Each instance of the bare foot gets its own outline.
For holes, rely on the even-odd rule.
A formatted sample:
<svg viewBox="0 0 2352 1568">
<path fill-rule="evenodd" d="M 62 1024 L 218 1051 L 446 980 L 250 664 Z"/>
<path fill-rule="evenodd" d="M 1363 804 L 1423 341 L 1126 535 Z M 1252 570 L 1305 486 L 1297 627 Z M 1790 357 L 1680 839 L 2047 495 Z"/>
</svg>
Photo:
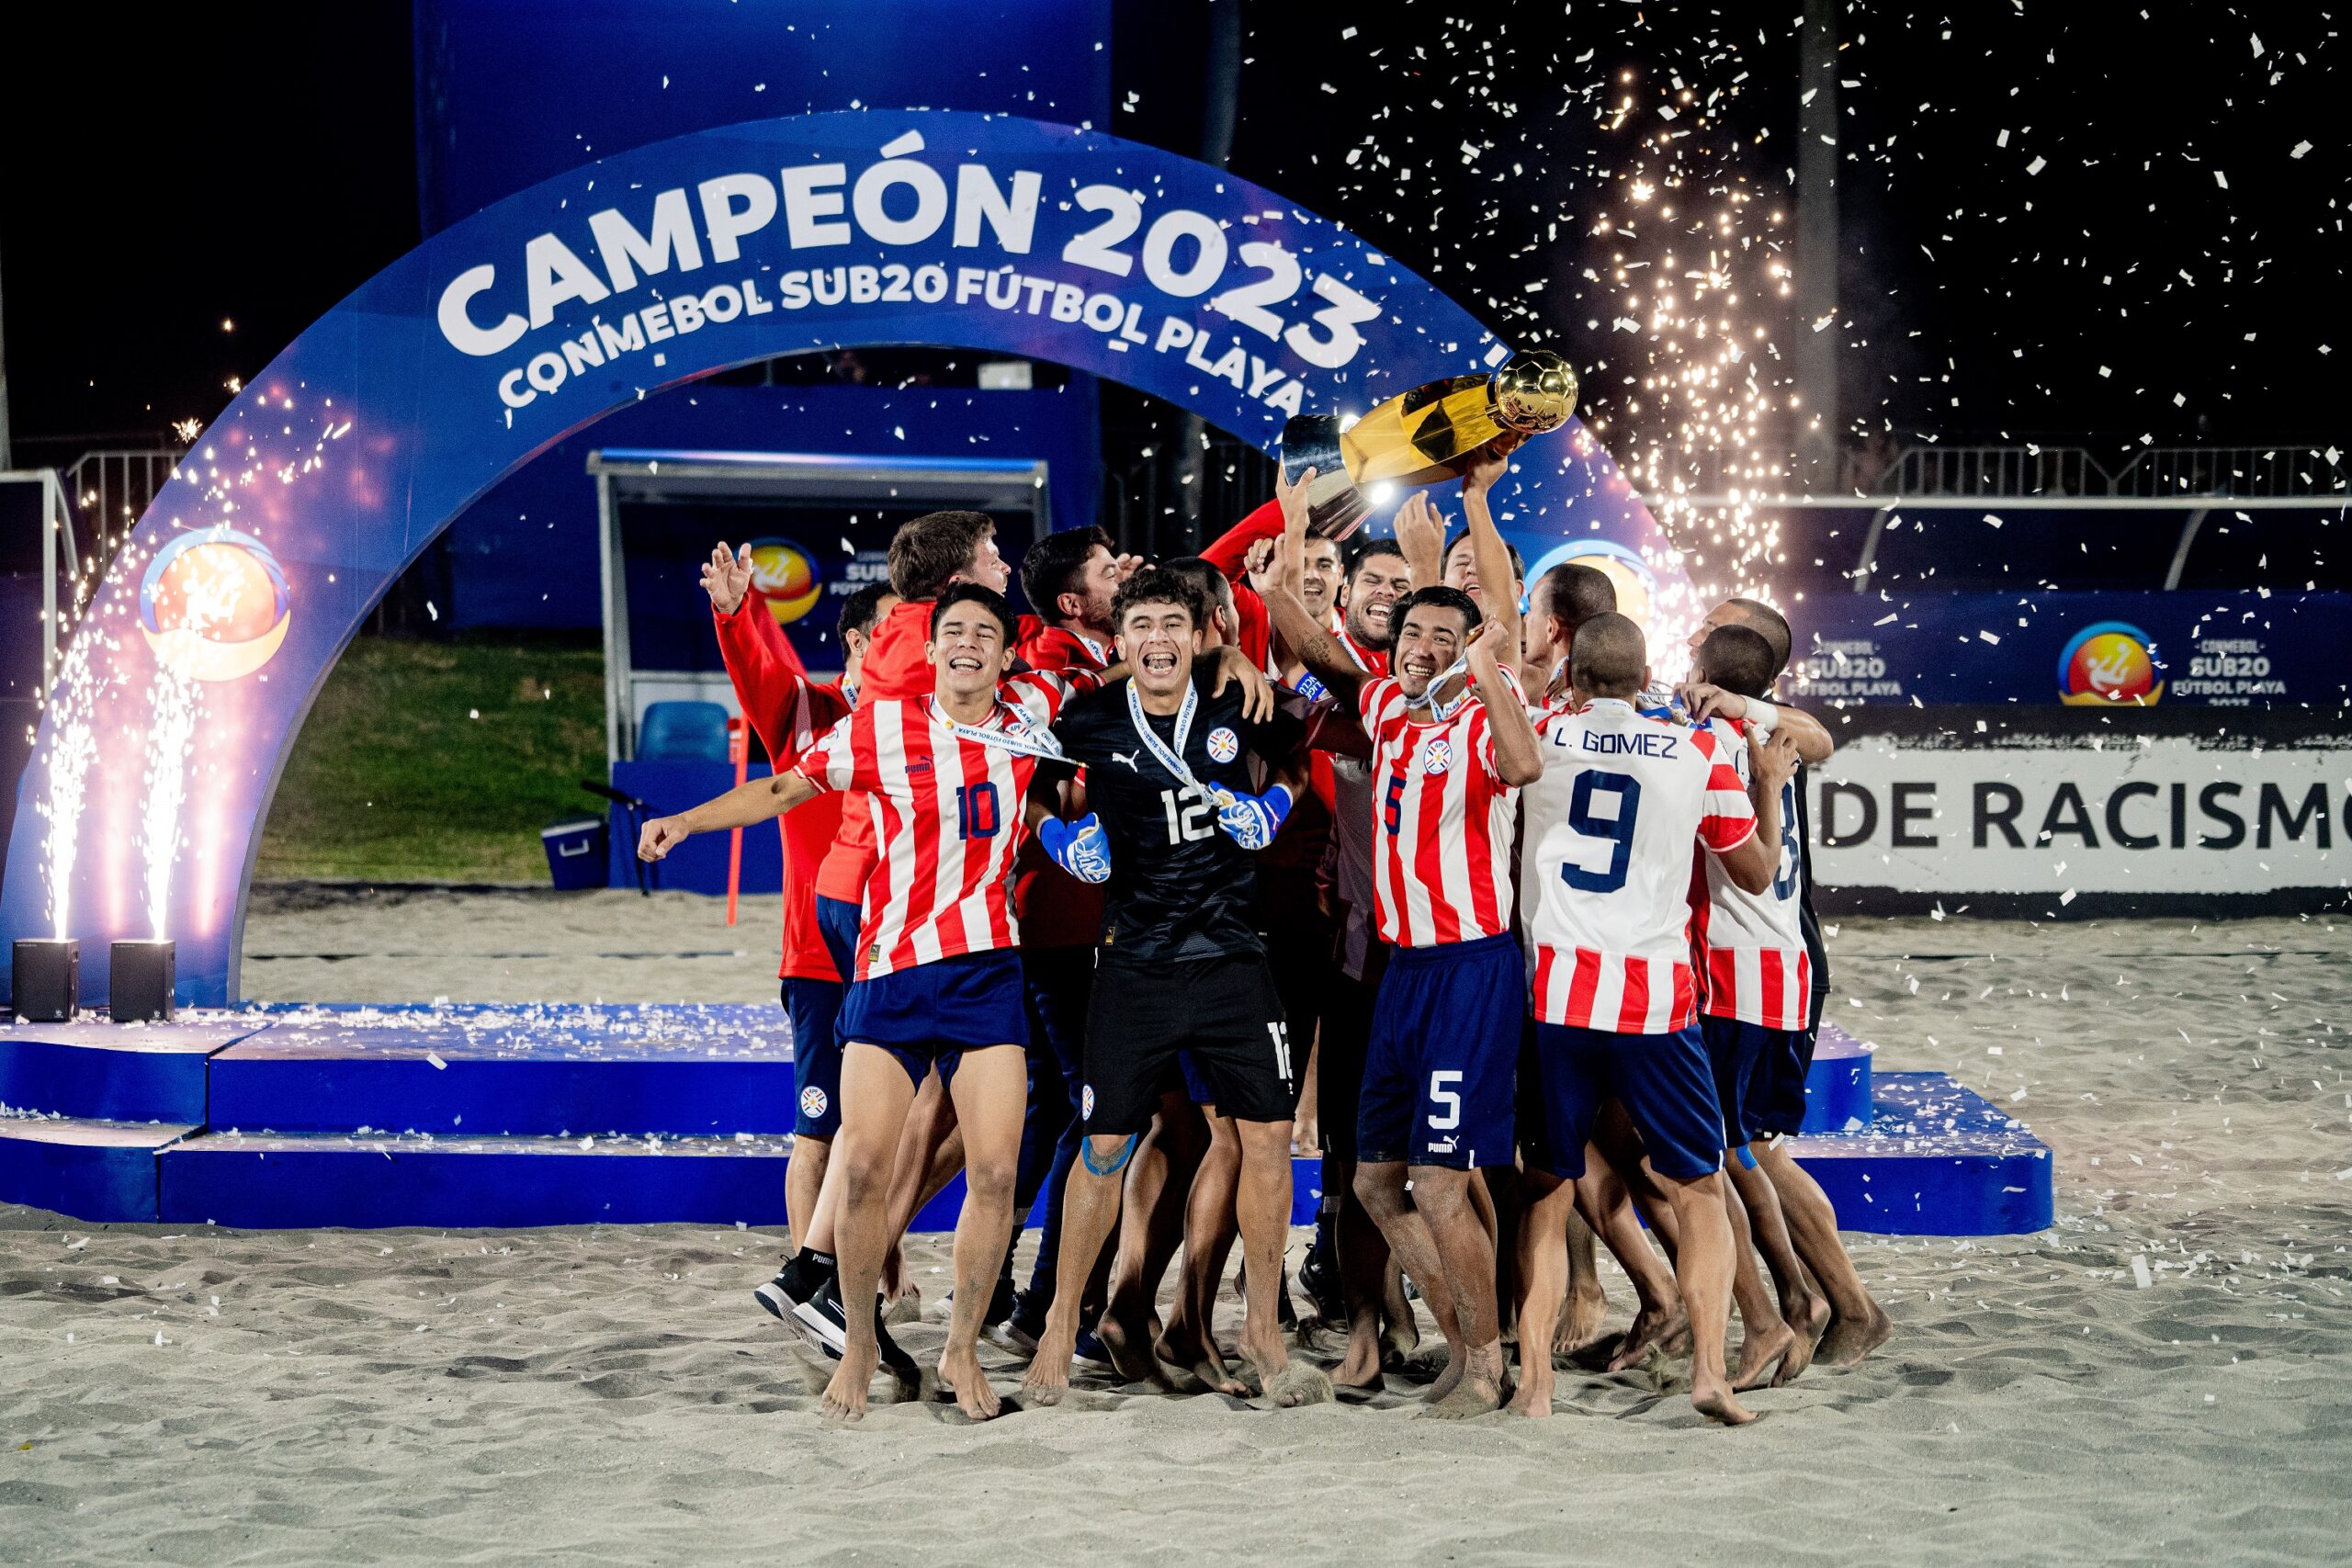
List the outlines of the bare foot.
<svg viewBox="0 0 2352 1568">
<path fill-rule="evenodd" d="M 1153 1355 L 1162 1369 L 1175 1369 L 1200 1383 L 1205 1391 L 1245 1398 L 1250 1392 L 1247 1386 L 1229 1373 L 1213 1337 L 1204 1335 L 1195 1339 L 1187 1332 L 1164 1330 L 1153 1342 Z"/>
<path fill-rule="evenodd" d="M 876 1353 L 852 1348 L 844 1357 L 826 1388 L 820 1404 L 826 1418 L 844 1424 L 861 1420 L 867 1408 L 870 1382 L 879 1361 Z"/>
<path fill-rule="evenodd" d="M 1870 1352 L 1885 1343 L 1892 1335 L 1892 1322 L 1873 1300 L 1868 1318 L 1834 1317 L 1816 1349 L 1816 1359 L 1844 1371 L 1859 1364 Z"/>
<path fill-rule="evenodd" d="M 1436 1379 L 1423 1393 L 1425 1404 L 1435 1404 L 1451 1395 L 1463 1380 L 1466 1370 L 1466 1359 L 1463 1348 L 1449 1343 L 1447 1361 Z"/>
<path fill-rule="evenodd" d="M 1270 1404 L 1278 1408 L 1293 1408 L 1308 1404 L 1332 1402 L 1334 1395 L 1333 1386 L 1329 1377 L 1318 1369 L 1300 1359 L 1292 1359 L 1263 1379 L 1264 1393 Z"/>
<path fill-rule="evenodd" d="M 1819 1343 L 1829 1324 L 1831 1314 L 1826 1299 L 1808 1289 L 1792 1301 L 1783 1303 L 1783 1315 L 1793 1332 L 1792 1343 L 1771 1378 L 1771 1386 L 1784 1386 L 1802 1375 L 1813 1362 Z"/>
<path fill-rule="evenodd" d="M 1522 1382 L 1507 1407 L 1510 1414 L 1530 1418 L 1543 1418 L 1551 1416 L 1554 1384 L 1553 1370 L 1546 1359 L 1521 1364 Z"/>
<path fill-rule="evenodd" d="M 891 1325 L 920 1321 L 922 1316 L 922 1293 L 918 1286 L 909 1284 L 888 1300 L 884 1311 L 884 1323 Z"/>
<path fill-rule="evenodd" d="M 1769 1377 L 1776 1367 L 1793 1348 L 1797 1337 L 1786 1321 L 1774 1317 L 1760 1327 L 1745 1324 L 1739 1359 L 1731 1376 L 1735 1392 L 1746 1392 L 1776 1381 Z"/>
<path fill-rule="evenodd" d="M 1380 1338 L 1380 1360 L 1385 1370 L 1401 1371 L 1406 1368 L 1419 1347 L 1420 1342 L 1418 1325 L 1408 1320 L 1402 1323 L 1391 1322 L 1383 1329 Z"/>
<path fill-rule="evenodd" d="M 1049 1324 L 1025 1372 L 1020 1396 L 1024 1404 L 1049 1405 L 1057 1404 L 1069 1392 L 1075 1335 L 1057 1331 Z"/>
<path fill-rule="evenodd" d="M 992 1419 L 1001 1412 L 1001 1400 L 988 1382 L 974 1348 L 950 1348 L 944 1352 L 939 1366 L 940 1385 L 952 1393 L 964 1416 L 976 1422 Z"/>
<path fill-rule="evenodd" d="M 1623 1343 L 1608 1364 L 1607 1371 L 1613 1372 L 1627 1371 L 1642 1363 L 1653 1347 L 1668 1355 L 1679 1354 L 1678 1345 L 1687 1348 L 1690 1334 L 1688 1318 L 1679 1301 L 1663 1313 L 1645 1308 L 1638 1313 Z"/>
<path fill-rule="evenodd" d="M 1117 1375 L 1125 1382 L 1157 1382 L 1162 1381 L 1149 1350 L 1153 1337 L 1148 1313 L 1125 1310 L 1115 1300 L 1097 1324 L 1096 1333 Z"/>
<path fill-rule="evenodd" d="M 1554 1334 L 1552 1349 L 1555 1355 L 1572 1356 L 1589 1348 L 1603 1337 L 1608 1310 L 1607 1299 L 1597 1286 L 1589 1292 L 1572 1290 L 1566 1296 Z"/>
<path fill-rule="evenodd" d="M 1383 1391 L 1385 1384 L 1379 1340 L 1366 1334 L 1349 1337 L 1343 1359 L 1330 1373 L 1336 1387 L 1352 1393 L 1375 1393 Z"/>
<path fill-rule="evenodd" d="M 1729 1426 L 1744 1425 L 1756 1420 L 1756 1415 L 1739 1403 L 1730 1389 L 1719 1381 L 1711 1380 L 1703 1383 L 1694 1381 L 1691 1395 L 1692 1405 L 1701 1414 L 1712 1421 Z"/>
<path fill-rule="evenodd" d="M 1454 1385 L 1445 1395 L 1426 1406 L 1419 1415 L 1441 1419 L 1464 1419 L 1488 1414 L 1500 1407 L 1510 1393 L 1499 1341 L 1467 1352 L 1461 1360 L 1462 1371 Z"/>
</svg>

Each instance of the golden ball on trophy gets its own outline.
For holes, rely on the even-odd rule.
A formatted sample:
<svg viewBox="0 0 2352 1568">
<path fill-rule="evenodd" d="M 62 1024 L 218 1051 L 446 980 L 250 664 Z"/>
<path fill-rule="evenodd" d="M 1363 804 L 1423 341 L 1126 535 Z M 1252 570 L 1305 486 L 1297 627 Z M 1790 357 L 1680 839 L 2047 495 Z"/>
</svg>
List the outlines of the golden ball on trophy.
<svg viewBox="0 0 2352 1568">
<path fill-rule="evenodd" d="M 1494 374 L 1490 386 L 1495 418 L 1501 426 L 1526 435 L 1544 434 L 1562 426 L 1575 411 L 1579 384 L 1574 369 L 1558 355 L 1545 350 L 1531 350 L 1516 355 Z"/>
</svg>

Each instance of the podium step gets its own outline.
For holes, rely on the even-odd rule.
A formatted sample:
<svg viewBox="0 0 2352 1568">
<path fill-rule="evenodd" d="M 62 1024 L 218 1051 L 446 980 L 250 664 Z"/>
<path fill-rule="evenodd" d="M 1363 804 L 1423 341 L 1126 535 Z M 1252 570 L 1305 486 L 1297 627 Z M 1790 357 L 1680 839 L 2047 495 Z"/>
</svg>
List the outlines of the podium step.
<svg viewBox="0 0 2352 1568">
<path fill-rule="evenodd" d="M 520 1227 L 599 1224 L 707 1223 L 782 1224 L 790 1138 L 433 1137 L 207 1133 L 160 1150 L 157 1217 L 165 1223 L 251 1228 Z"/>
<path fill-rule="evenodd" d="M 1871 1122 L 1874 1113 L 1872 1061 L 1875 1045 L 1859 1041 L 1835 1023 L 1825 1022 L 1817 1032 L 1815 1052 L 1807 1079 L 1807 1106 L 1801 1130 L 1803 1134 L 1832 1134 L 1860 1129 Z"/>
<path fill-rule="evenodd" d="M 94 1018 L 66 1023 L 13 1022 L 0 1026 L 0 1108 L 85 1119 L 202 1123 L 208 1115 L 208 1058 L 266 1026 L 259 1021 L 119 1026 Z"/>
<path fill-rule="evenodd" d="M 0 1198 L 59 1212 L 91 1223 L 147 1223 L 159 1218 L 158 1155 L 196 1130 L 192 1125 L 96 1119 L 13 1116 L 0 1118 Z"/>
<path fill-rule="evenodd" d="M 669 1137 L 790 1133 L 795 1101 L 788 1021 L 774 1005 L 731 1004 L 596 1008 L 577 1006 L 299 1010 L 277 1016 L 267 1028 L 221 1051 L 210 1060 L 210 1125 L 251 1131 L 572 1136 L 654 1134 Z"/>
</svg>

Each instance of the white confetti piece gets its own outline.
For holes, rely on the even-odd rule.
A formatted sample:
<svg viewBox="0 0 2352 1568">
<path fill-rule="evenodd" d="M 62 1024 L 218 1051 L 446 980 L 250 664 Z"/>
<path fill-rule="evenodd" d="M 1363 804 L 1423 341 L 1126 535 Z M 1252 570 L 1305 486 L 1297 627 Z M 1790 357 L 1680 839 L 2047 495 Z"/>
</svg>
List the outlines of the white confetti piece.
<svg viewBox="0 0 2352 1568">
<path fill-rule="evenodd" d="M 447 1070 L 448 1066 L 446 1060 L 439 1056 L 437 1052 L 428 1050 L 426 1059 L 435 1070 Z"/>
<path fill-rule="evenodd" d="M 2132 1268 L 2137 1287 L 2144 1290 L 2152 1287 L 2154 1281 L 2145 1256 L 2135 1254 L 2132 1260 Z"/>
<path fill-rule="evenodd" d="M 2046 158 L 2038 154 L 2035 159 L 2027 166 L 2027 174 L 2037 175 L 2047 164 Z"/>
</svg>

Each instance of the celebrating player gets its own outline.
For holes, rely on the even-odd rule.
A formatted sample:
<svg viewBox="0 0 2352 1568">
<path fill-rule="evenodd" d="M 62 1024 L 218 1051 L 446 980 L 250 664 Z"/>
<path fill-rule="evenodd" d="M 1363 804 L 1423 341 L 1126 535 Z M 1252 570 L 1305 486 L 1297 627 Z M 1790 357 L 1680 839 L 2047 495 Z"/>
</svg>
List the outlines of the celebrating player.
<svg viewBox="0 0 2352 1568">
<path fill-rule="evenodd" d="M 817 1302 L 834 1271 L 832 1205 L 820 1205 L 820 1191 L 840 1122 L 841 1051 L 836 1024 L 851 964 L 851 943 L 833 954 L 821 933 L 815 887 L 816 869 L 838 831 L 841 796 L 831 795 L 778 820 L 783 842 L 786 897 L 781 988 L 792 1029 L 797 1109 L 794 1148 L 787 1174 L 786 1212 L 797 1251 L 754 1295 L 769 1312 L 808 1331 L 836 1353 L 842 1344 L 841 1325 Z M 839 681 L 821 684 L 809 681 L 792 645 L 754 584 L 749 545 L 733 553 L 721 543 L 702 570 L 719 646 L 741 705 L 779 773 L 790 768 L 852 708 L 872 627 L 898 602 L 886 584 L 866 584 L 843 599 L 838 629 L 844 669 Z"/>
<path fill-rule="evenodd" d="M 1776 1382 L 1794 1377 L 1817 1355 L 1833 1366 L 1851 1368 L 1891 1336 L 1889 1319 L 1869 1293 L 1838 1235 L 1835 1209 L 1814 1178 L 1790 1155 L 1784 1140 L 1800 1130 L 1805 1109 L 1805 1086 L 1827 986 L 1826 946 L 1815 909 L 1803 769 L 1781 787 L 1786 851 L 1768 904 L 1759 899 L 1719 931 L 1712 919 L 1705 932 L 1710 976 L 1707 1008 L 1711 1046 L 1736 1051 L 1747 1072 L 1742 1097 L 1748 1158 L 1734 1158 L 1729 1171 L 1780 1290 L 1780 1307 L 1800 1341 L 1781 1365 Z M 1776 733 L 1787 736 L 1803 764 L 1816 765 L 1831 755 L 1832 740 L 1813 716 L 1764 699 L 1787 660 L 1792 641 L 1787 622 L 1769 605 L 1735 598 L 1717 606 L 1693 636 L 1696 678 L 1680 694 L 1692 716 L 1736 725 L 1752 741 Z M 1764 982 L 1768 953 L 1780 977 L 1778 1008 L 1766 1005 L 1774 988 Z"/>
<path fill-rule="evenodd" d="M 1691 1403 L 1710 1418 L 1736 1425 L 1754 1418 L 1736 1399 L 1724 1368 L 1733 1257 L 1721 1181 L 1723 1120 L 1705 1049 L 1695 1027 L 1687 899 L 1693 840 L 1721 859 L 1735 884 L 1753 893 L 1770 887 L 1778 849 L 1777 824 L 1760 839 L 1756 811 L 1713 736 L 1644 719 L 1632 706 L 1648 679 L 1642 633 L 1631 620 L 1611 612 L 1585 622 L 1571 647 L 1571 682 L 1589 704 L 1581 712 L 1548 712 L 1536 730 L 1544 773 L 1523 792 L 1522 886 L 1528 903 L 1542 1125 L 1527 1142 L 1532 1191 L 1522 1345 L 1546 1345 L 1565 1281 L 1565 1213 L 1601 1101 L 1620 1100 L 1646 1145 L 1648 1168 L 1668 1196 L 1679 1236 L 1677 1274 L 1695 1339 Z M 1553 1383 L 1548 1356 L 1522 1357 L 1523 1383 L 1513 1408 L 1536 1416 L 1548 1413 Z"/>
<path fill-rule="evenodd" d="M 1463 591 L 1437 584 L 1417 590 L 1398 604 L 1393 677 L 1365 681 L 1295 597 L 1277 589 L 1277 623 L 1338 698 L 1357 703 L 1374 748 L 1372 871 L 1380 936 L 1392 951 L 1374 1011 L 1357 1121 L 1354 1189 L 1408 1274 L 1419 1284 L 1449 1343 L 1449 1366 L 1432 1388 L 1433 1410 L 1452 1416 L 1496 1409 L 1507 1395 L 1496 1300 L 1496 1244 L 1472 1201 L 1481 1167 L 1511 1164 L 1515 1073 L 1525 999 L 1525 969 L 1511 930 L 1510 850 L 1517 789 L 1542 773 L 1517 683 L 1502 668 L 1519 648 L 1516 606 L 1497 601 L 1489 622 Z M 1483 491 L 1504 460 L 1486 454 L 1465 479 L 1473 540 L 1495 581 L 1509 571 L 1509 554 L 1483 504 Z M 1303 535 L 1311 472 L 1281 492 Z M 1489 722 L 1496 706 L 1510 710 L 1515 726 Z"/>
<path fill-rule="evenodd" d="M 1085 1140 L 1066 1191 L 1057 1294 L 1023 1385 L 1025 1395 L 1050 1404 L 1066 1389 L 1080 1322 L 1080 1289 L 1121 1212 L 1121 1176 L 1184 1051 L 1207 1080 L 1219 1113 L 1233 1119 L 1242 1153 L 1239 1203 L 1248 1307 L 1240 1350 L 1274 1404 L 1294 1405 L 1329 1396 L 1322 1373 L 1289 1357 L 1277 1326 L 1275 1307 L 1291 1197 L 1289 1132 L 1296 1086 L 1283 1018 L 1252 921 L 1250 852 L 1271 840 L 1299 783 L 1287 776 L 1258 795 L 1250 759 L 1284 765 L 1295 745 L 1296 727 L 1265 722 L 1272 711 L 1211 692 L 1197 650 L 1205 608 L 1193 583 L 1165 570 L 1144 569 L 1124 583 L 1115 601 L 1120 651 L 1133 679 L 1116 681 L 1066 713 L 1056 730 L 1070 761 L 1085 765 L 1089 818 L 1109 840 L 1108 904 L 1085 1044 Z"/>
<path fill-rule="evenodd" d="M 1017 623 L 1009 604 L 989 588 L 959 583 L 935 602 L 928 649 L 935 681 L 929 699 L 873 701 L 834 728 L 795 769 L 645 826 L 639 854 L 657 861 L 691 833 L 745 826 L 791 810 L 831 791 L 865 791 L 881 854 L 864 895 L 854 982 L 843 1005 L 842 1125 L 835 1157 L 841 1167 L 840 1261 L 842 1298 L 853 1304 L 874 1300 L 888 1235 L 884 1205 L 900 1129 L 917 1089 L 936 1066 L 961 1125 L 967 1191 L 955 1242 L 955 1309 L 939 1373 L 968 1417 L 987 1420 L 1001 1408 L 976 1356 L 982 1321 L 1009 1238 L 1026 1089 L 1024 1005 L 1007 873 L 1025 832 L 1024 804 L 1037 761 L 1059 753 L 1045 726 L 1091 676 L 1009 675 Z M 863 1415 L 879 1352 L 871 1314 L 851 1312 L 842 1360 L 823 1398 L 828 1415 L 852 1420 Z"/>
</svg>

